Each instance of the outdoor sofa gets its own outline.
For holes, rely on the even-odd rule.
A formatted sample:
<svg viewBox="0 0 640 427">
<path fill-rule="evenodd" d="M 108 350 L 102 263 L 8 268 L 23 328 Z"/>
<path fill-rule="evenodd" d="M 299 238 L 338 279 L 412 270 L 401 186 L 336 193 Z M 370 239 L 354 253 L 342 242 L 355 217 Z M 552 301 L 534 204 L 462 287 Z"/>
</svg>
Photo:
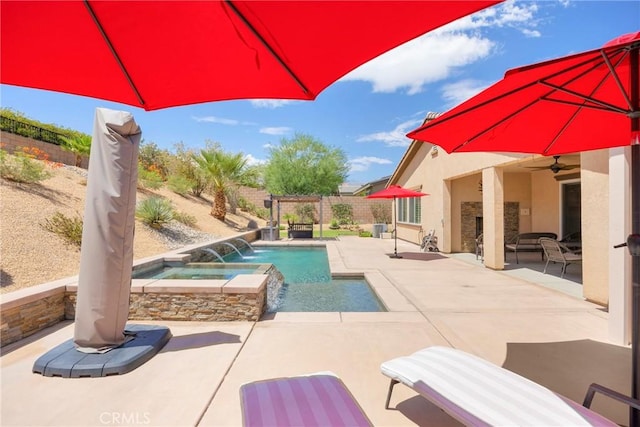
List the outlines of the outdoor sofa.
<svg viewBox="0 0 640 427">
<path fill-rule="evenodd" d="M 521 252 L 539 252 L 543 261 L 544 259 L 544 251 L 538 240 L 543 237 L 557 239 L 557 234 L 550 232 L 528 232 L 526 233 L 521 233 L 506 241 L 504 249 L 506 262 L 506 258 L 507 252 L 515 252 L 516 264 L 519 264 L 518 253 Z"/>
</svg>

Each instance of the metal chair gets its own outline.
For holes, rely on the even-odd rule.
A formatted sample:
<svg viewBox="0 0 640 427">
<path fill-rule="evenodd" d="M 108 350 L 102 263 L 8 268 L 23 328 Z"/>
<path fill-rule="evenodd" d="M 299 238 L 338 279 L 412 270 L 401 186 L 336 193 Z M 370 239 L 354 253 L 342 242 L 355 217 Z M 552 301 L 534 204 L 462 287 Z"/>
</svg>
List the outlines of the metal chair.
<svg viewBox="0 0 640 427">
<path fill-rule="evenodd" d="M 549 262 L 555 262 L 562 263 L 561 278 L 565 275 L 567 265 L 572 263 L 581 262 L 582 258 L 581 254 L 576 253 L 572 251 L 564 245 L 554 239 L 542 237 L 538 240 L 542 247 L 547 260 L 543 272 L 545 274 Z"/>
</svg>

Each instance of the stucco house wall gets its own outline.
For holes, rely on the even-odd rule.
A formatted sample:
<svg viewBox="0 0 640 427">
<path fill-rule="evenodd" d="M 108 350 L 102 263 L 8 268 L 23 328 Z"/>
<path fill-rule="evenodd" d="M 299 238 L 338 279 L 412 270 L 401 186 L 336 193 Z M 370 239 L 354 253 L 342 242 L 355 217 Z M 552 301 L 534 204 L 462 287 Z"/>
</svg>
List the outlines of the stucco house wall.
<svg viewBox="0 0 640 427">
<path fill-rule="evenodd" d="M 463 242 L 461 216 L 464 202 L 476 202 L 482 206 L 483 195 L 481 189 L 482 169 L 495 167 L 503 171 L 503 203 L 518 203 L 518 232 L 541 231 L 555 232 L 562 239 L 561 209 L 562 203 L 561 187 L 564 182 L 581 182 L 581 209 L 583 252 L 583 295 L 587 299 L 607 307 L 609 295 L 608 258 L 602 247 L 608 228 L 608 152 L 604 150 L 573 156 L 580 159 L 581 168 L 555 174 L 548 170 L 538 170 L 530 168 L 550 161 L 530 154 L 506 153 L 463 153 L 449 154 L 431 144 L 414 141 L 408 149 L 389 182 L 430 194 L 422 199 L 422 220 L 420 225 L 398 223 L 398 238 L 417 243 L 426 232 L 435 228 L 439 249 L 444 252 L 474 251 L 467 242 Z M 567 181 L 556 178 L 577 173 L 576 179 Z"/>
</svg>

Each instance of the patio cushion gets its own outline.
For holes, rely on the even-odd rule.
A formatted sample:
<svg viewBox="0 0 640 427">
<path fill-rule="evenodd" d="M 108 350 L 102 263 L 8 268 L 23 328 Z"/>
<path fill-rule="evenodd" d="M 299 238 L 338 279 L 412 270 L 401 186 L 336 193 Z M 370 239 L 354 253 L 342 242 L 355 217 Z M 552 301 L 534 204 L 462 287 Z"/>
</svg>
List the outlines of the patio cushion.
<svg viewBox="0 0 640 427">
<path fill-rule="evenodd" d="M 526 378 L 480 358 L 456 349 L 434 346 L 417 352 L 409 356 L 397 358 L 383 363 L 380 368 L 383 374 L 412 388 L 456 419 L 467 425 L 480 426 L 504 426 L 508 425 L 529 426 L 615 426 L 617 425 L 596 413 Z"/>
<path fill-rule="evenodd" d="M 240 389 L 244 426 L 368 426 L 372 425 L 350 392 L 339 378 L 329 371 L 305 376 L 273 379 L 254 382 L 242 385 Z"/>
</svg>

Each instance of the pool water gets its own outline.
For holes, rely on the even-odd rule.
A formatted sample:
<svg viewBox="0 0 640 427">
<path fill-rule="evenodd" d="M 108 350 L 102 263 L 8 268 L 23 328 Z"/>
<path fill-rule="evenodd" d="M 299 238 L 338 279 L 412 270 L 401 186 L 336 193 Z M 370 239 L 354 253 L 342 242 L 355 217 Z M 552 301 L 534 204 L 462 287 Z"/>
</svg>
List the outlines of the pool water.
<svg viewBox="0 0 640 427">
<path fill-rule="evenodd" d="M 326 248 L 322 247 L 256 247 L 254 251 L 248 250 L 241 256 L 235 252 L 224 257 L 225 262 L 234 263 L 273 263 L 286 279 L 284 285 L 280 288 L 276 306 L 268 308 L 270 312 L 377 312 L 386 310 L 364 278 L 332 279 L 330 272 Z"/>
</svg>

